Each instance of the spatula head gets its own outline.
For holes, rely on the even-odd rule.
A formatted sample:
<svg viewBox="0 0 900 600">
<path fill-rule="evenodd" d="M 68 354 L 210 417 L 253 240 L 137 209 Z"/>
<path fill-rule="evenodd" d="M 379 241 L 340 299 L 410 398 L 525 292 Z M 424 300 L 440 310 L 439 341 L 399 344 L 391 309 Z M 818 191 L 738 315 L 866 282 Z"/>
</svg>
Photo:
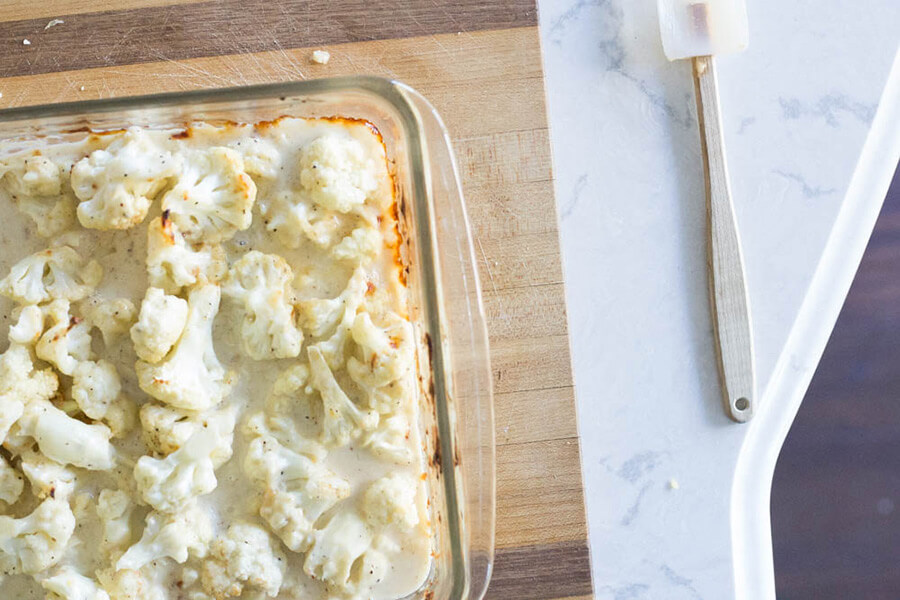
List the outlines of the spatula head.
<svg viewBox="0 0 900 600">
<path fill-rule="evenodd" d="M 744 50 L 748 46 L 749 36 L 746 6 L 742 0 L 658 0 L 660 28 L 664 51 L 669 60 L 737 52 Z"/>
</svg>

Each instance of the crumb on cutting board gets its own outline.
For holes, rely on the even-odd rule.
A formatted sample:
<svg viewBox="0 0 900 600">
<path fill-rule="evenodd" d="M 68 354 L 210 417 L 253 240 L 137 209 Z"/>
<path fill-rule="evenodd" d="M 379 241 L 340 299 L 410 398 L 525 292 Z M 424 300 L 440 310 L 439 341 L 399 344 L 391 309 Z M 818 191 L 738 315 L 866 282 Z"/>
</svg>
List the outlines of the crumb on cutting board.
<svg viewBox="0 0 900 600">
<path fill-rule="evenodd" d="M 327 64 L 330 59 L 330 52 L 323 50 L 316 50 L 312 52 L 311 61 L 318 64 Z"/>
</svg>

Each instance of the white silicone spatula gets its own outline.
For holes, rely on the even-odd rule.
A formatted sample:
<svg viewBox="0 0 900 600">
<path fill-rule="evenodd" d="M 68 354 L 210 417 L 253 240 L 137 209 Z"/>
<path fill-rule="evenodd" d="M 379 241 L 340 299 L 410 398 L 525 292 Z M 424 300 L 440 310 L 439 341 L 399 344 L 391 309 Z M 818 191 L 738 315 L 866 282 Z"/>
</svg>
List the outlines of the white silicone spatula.
<svg viewBox="0 0 900 600">
<path fill-rule="evenodd" d="M 670 61 L 689 57 L 692 61 L 706 183 L 708 228 L 708 261 L 711 303 L 724 398 L 729 416 L 740 423 L 751 419 L 756 407 L 755 372 L 748 299 L 742 254 L 730 189 L 719 105 L 718 88 L 713 55 L 740 51 L 746 48 L 749 38 L 746 9 L 743 0 L 658 0 L 660 27 L 664 50 Z"/>
</svg>

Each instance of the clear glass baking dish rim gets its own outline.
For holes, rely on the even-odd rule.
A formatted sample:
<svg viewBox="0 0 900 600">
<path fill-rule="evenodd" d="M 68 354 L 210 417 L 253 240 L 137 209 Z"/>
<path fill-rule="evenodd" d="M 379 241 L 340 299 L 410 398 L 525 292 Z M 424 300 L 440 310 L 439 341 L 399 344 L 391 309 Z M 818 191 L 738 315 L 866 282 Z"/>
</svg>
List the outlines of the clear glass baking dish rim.
<svg viewBox="0 0 900 600">
<path fill-rule="evenodd" d="M 486 321 L 471 231 L 449 134 L 439 114 L 423 96 L 408 85 L 392 80 L 369 76 L 343 77 L 227 88 L 196 90 L 0 109 L 0 125 L 108 113 L 116 114 L 148 109 L 342 93 L 354 91 L 375 96 L 388 103 L 399 117 L 406 140 L 414 201 L 426 204 L 415 211 L 417 233 L 427 268 L 423 270 L 426 300 L 434 304 L 429 312 L 437 339 L 432 340 L 432 359 L 440 452 L 445 458 L 443 465 L 453 567 L 450 597 L 480 600 L 485 594 L 493 569 L 496 505 L 493 394 Z M 461 314 L 466 318 L 450 322 L 444 297 L 449 288 L 457 294 L 454 316 Z M 457 411 L 460 389 L 465 387 L 466 409 L 462 425 Z M 454 370 L 453 360 L 466 360 L 466 370 Z M 460 451 L 461 441 L 465 442 L 467 452 Z M 437 197 L 445 199 L 438 207 Z"/>
</svg>

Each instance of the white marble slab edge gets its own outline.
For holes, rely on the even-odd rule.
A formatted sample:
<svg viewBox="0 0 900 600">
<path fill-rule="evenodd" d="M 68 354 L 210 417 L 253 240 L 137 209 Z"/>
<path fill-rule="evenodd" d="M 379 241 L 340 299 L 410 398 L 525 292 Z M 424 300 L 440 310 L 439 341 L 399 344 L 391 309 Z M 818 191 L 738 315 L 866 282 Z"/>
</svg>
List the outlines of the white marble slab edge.
<svg viewBox="0 0 900 600">
<path fill-rule="evenodd" d="M 667 62 L 661 53 L 653 0 L 538 0 L 569 312 L 596 596 L 602 600 L 719 600 L 731 597 L 762 599 L 773 590 L 768 498 L 775 458 L 848 289 L 898 157 L 888 146 L 897 122 L 881 116 L 896 95 L 881 97 L 896 57 L 900 7 L 894 0 L 868 0 L 863 9 L 856 0 L 748 0 L 752 40 L 747 53 L 722 59 L 719 68 L 725 129 L 739 226 L 744 239 L 762 404 L 780 408 L 745 428 L 728 421 L 721 407 L 706 294 L 704 213 L 698 139 L 689 64 Z"/>
<path fill-rule="evenodd" d="M 895 58 L 888 81 L 840 212 L 795 323 L 776 365 L 774 374 L 763 395 L 766 400 L 750 425 L 738 458 L 732 493 L 733 558 L 735 573 L 735 596 L 737 600 L 775 600 L 775 594 L 769 502 L 773 474 L 781 447 L 799 408 L 847 295 L 878 217 L 896 165 L 900 162 L 900 51 Z"/>
</svg>

